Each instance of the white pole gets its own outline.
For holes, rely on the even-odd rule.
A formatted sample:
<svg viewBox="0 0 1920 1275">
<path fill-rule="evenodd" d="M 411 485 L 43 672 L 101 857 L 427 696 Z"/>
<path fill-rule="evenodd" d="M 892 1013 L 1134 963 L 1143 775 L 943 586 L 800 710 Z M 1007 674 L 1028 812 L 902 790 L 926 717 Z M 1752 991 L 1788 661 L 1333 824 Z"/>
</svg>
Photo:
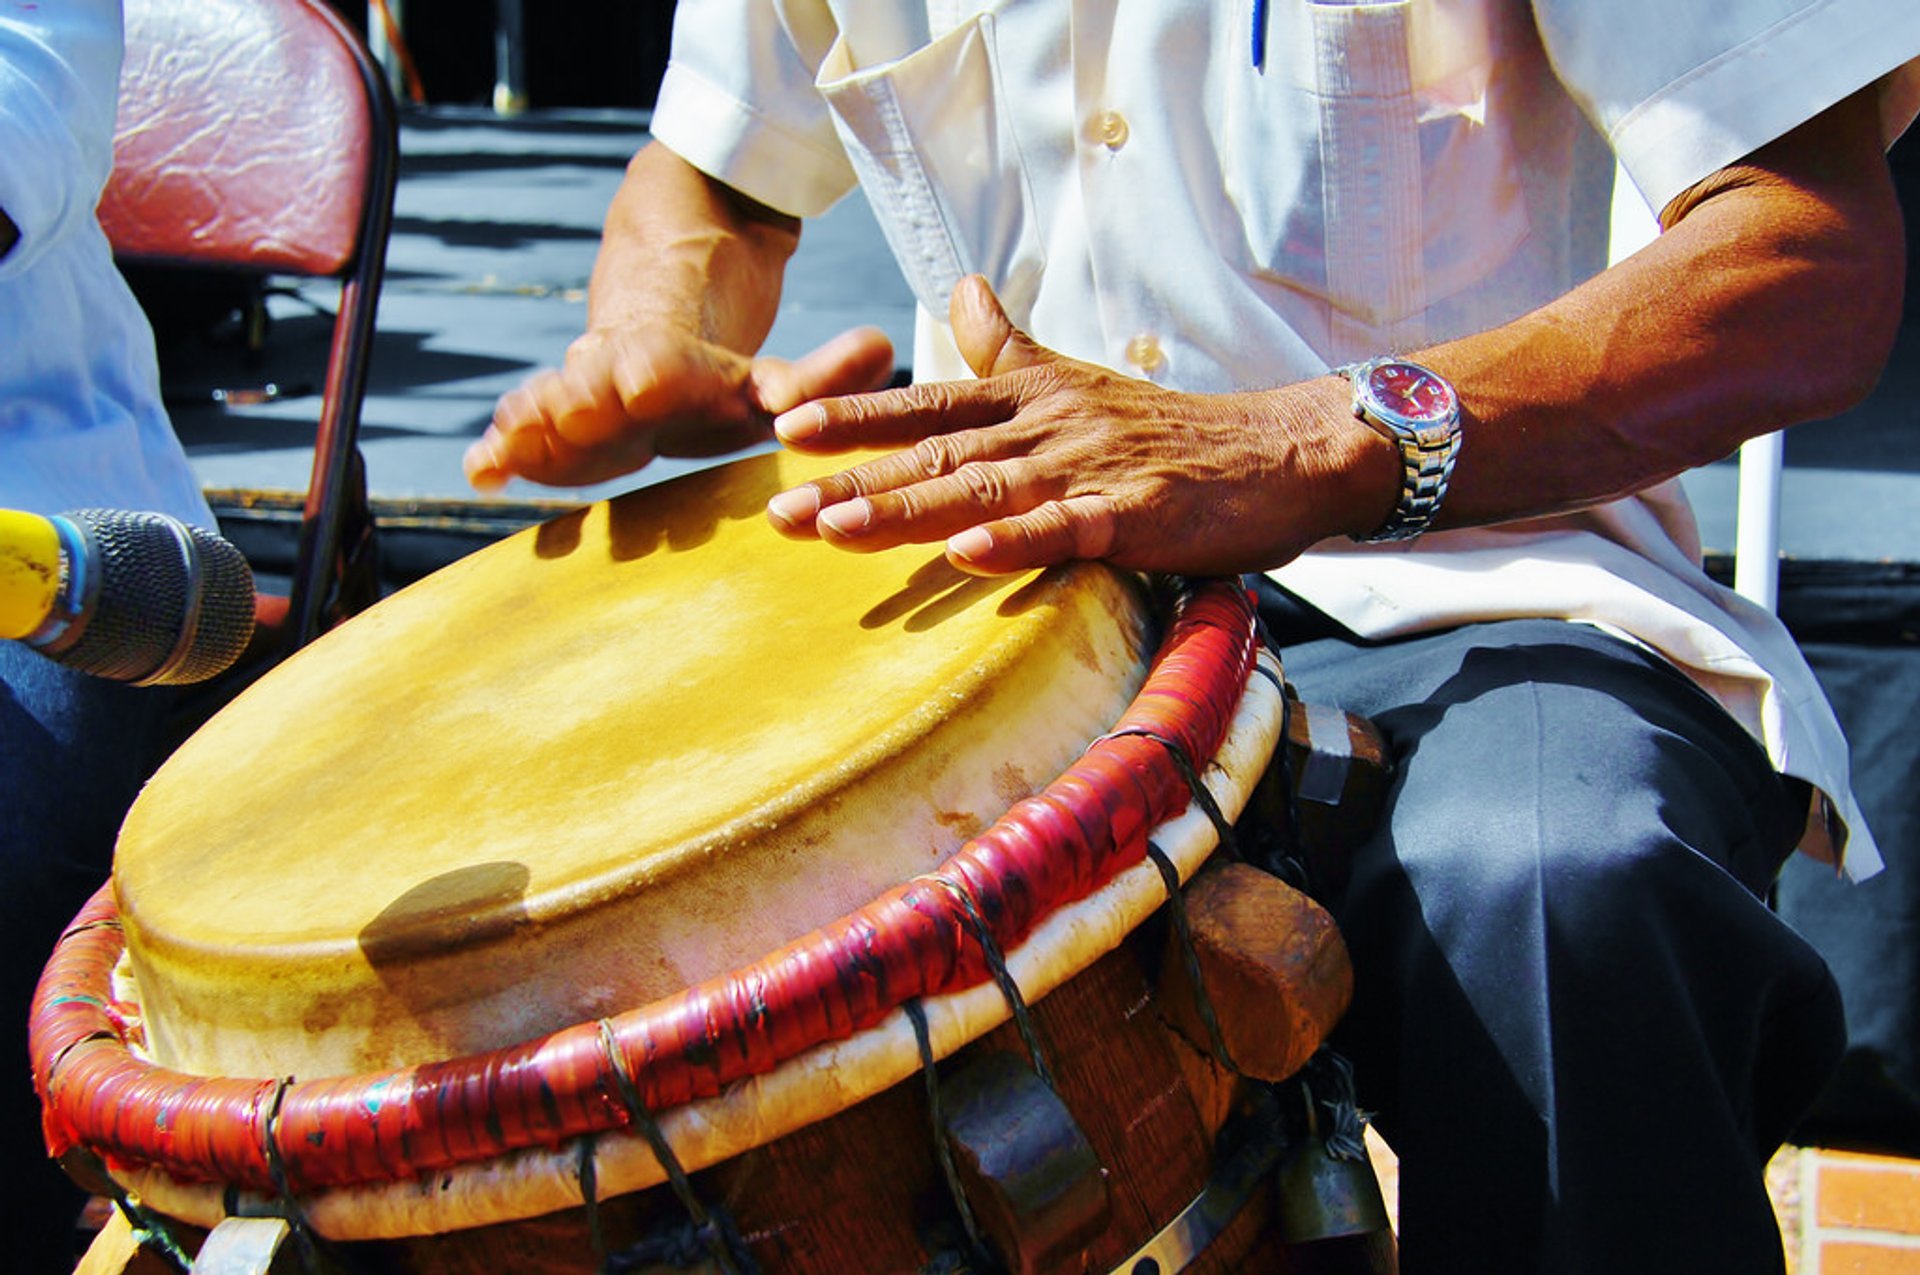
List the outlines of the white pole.
<svg viewBox="0 0 1920 1275">
<path fill-rule="evenodd" d="M 1777 609 L 1778 589 L 1780 499 L 1782 484 L 1784 435 L 1779 431 L 1748 440 L 1740 449 L 1735 554 L 1734 590 L 1770 611 Z"/>
</svg>

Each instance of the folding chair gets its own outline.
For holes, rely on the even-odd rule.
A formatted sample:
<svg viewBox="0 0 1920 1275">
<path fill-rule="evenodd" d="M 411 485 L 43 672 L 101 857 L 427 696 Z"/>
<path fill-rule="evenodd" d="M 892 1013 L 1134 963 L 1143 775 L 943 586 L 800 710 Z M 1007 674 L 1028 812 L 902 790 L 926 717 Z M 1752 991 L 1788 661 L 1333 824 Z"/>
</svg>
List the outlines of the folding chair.
<svg viewBox="0 0 1920 1275">
<path fill-rule="evenodd" d="M 263 597 L 256 609 L 264 625 L 278 631 L 280 654 L 296 648 L 377 597 L 372 522 L 357 437 L 392 210 L 398 147 L 391 93 L 359 36 L 320 0 L 126 0 L 126 50 L 115 142 L 115 165 L 98 212 L 118 257 L 126 263 L 337 279 L 341 286 L 321 400 L 314 456 L 289 598 Z"/>
</svg>

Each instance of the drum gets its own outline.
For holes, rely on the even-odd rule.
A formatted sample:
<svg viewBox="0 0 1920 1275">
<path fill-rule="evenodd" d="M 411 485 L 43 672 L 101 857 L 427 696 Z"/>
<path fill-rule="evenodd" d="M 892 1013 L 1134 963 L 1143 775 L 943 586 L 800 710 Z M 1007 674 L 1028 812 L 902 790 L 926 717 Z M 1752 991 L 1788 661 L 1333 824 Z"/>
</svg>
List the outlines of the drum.
<svg viewBox="0 0 1920 1275">
<path fill-rule="evenodd" d="M 1274 757 L 1285 697 L 1237 583 L 1201 583 L 1164 608 L 1136 577 L 1087 563 L 1016 578 L 969 579 L 924 547 L 853 556 L 779 538 L 764 522 L 766 498 L 817 473 L 822 462 L 773 453 L 631 493 L 504 539 L 395 595 L 288 659 L 215 716 L 154 777 L 124 822 L 111 882 L 62 939 L 36 999 L 32 1038 L 50 1145 L 195 1234 L 237 1214 L 279 1215 L 309 1244 L 348 1246 L 362 1269 L 635 1269 L 679 1255 L 737 1269 L 915 1271 L 989 1248 L 1010 1268 L 1104 1270 L 1136 1259 L 1219 1178 L 1215 1141 L 1244 1097 L 1236 1077 L 1152 1013 L 1168 884 L 1197 872 Z M 1257 1219 L 1211 1260 L 1225 1269 L 1259 1244 Z M 1321 1018 L 1337 1016 L 1346 991 L 1331 975 Z"/>
</svg>

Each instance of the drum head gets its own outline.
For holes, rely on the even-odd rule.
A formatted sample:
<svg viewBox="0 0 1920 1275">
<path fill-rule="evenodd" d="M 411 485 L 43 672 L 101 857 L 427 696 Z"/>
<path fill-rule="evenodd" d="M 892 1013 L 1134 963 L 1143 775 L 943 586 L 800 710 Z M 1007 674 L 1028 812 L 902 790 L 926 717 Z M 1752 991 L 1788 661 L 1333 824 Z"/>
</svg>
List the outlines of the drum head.
<svg viewBox="0 0 1920 1275">
<path fill-rule="evenodd" d="M 778 537 L 762 513 L 772 493 L 846 464 L 774 453 L 633 492 L 503 540 L 387 599 L 277 667 L 191 738 L 152 780 L 123 825 L 114 882 L 153 1059 L 189 1072 L 234 1076 L 337 1075 L 473 1053 L 640 1006 L 763 955 L 938 863 L 1020 798 L 1043 787 L 1121 714 L 1141 682 L 1151 634 L 1135 581 L 1093 565 L 996 580 L 963 577 L 926 546 L 858 556 Z"/>
</svg>

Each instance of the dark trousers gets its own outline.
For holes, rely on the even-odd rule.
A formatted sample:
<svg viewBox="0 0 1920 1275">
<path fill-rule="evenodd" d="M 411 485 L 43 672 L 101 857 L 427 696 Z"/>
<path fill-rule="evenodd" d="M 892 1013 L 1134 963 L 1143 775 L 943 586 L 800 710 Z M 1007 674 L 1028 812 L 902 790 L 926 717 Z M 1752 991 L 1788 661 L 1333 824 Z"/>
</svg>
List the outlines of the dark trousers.
<svg viewBox="0 0 1920 1275">
<path fill-rule="evenodd" d="M 1262 607 L 1301 699 L 1366 715 L 1383 732 L 1398 767 L 1386 812 L 1332 906 L 1354 958 L 1357 995 L 1335 1043 L 1355 1064 L 1360 1099 L 1400 1157 L 1401 1257 L 1408 1274 L 1534 1272 L 1769 1272 L 1783 1269 L 1782 1247 L 1763 1182 L 1763 1165 L 1835 1067 L 1845 1040 L 1838 990 L 1819 956 L 1768 908 L 1764 896 L 1805 821 L 1805 786 L 1780 778 L 1756 743 L 1701 691 L 1657 657 L 1584 625 L 1532 620 L 1479 625 L 1400 641 L 1365 644 L 1271 588 Z"/>
<path fill-rule="evenodd" d="M 86 899 L 108 879 L 114 842 L 123 815 L 158 756 L 165 713 L 174 692 L 125 686 L 71 671 L 14 642 L 0 640 L 0 1158 L 7 1185 L 0 1198 L 0 1270 L 29 1275 L 72 1270 L 78 1213 L 85 1196 L 46 1155 L 28 1058 L 27 1035 L 29 999 L 59 935 Z"/>
</svg>

